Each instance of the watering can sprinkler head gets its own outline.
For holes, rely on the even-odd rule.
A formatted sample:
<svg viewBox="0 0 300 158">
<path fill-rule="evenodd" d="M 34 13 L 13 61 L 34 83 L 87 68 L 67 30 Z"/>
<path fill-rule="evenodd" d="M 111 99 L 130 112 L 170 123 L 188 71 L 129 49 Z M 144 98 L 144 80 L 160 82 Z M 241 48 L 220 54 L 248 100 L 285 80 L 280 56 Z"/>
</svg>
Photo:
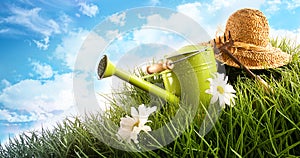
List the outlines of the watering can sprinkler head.
<svg viewBox="0 0 300 158">
<path fill-rule="evenodd" d="M 111 60 L 108 60 L 108 58 L 105 54 L 101 59 L 98 66 L 98 75 L 99 79 L 103 79 L 104 78 L 109 77 L 115 74 L 116 70 L 116 68 L 114 64 L 109 61 Z"/>
</svg>

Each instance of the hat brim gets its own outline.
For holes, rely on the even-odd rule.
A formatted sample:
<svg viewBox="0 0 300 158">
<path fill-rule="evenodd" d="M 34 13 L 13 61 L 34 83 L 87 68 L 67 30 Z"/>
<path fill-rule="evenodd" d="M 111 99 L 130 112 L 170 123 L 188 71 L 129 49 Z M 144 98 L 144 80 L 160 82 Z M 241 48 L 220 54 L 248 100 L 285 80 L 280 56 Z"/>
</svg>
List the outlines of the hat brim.
<svg viewBox="0 0 300 158">
<path fill-rule="evenodd" d="M 229 51 L 245 66 L 250 69 L 264 69 L 281 67 L 281 66 L 285 65 L 291 61 L 291 55 L 281 51 L 279 48 L 275 48 L 271 46 L 261 50 L 257 51 L 238 47 L 231 47 Z M 224 53 L 220 52 L 220 54 L 215 54 L 216 59 L 225 64 L 234 67 L 240 68 L 240 66 L 233 61 L 229 56 Z"/>
</svg>

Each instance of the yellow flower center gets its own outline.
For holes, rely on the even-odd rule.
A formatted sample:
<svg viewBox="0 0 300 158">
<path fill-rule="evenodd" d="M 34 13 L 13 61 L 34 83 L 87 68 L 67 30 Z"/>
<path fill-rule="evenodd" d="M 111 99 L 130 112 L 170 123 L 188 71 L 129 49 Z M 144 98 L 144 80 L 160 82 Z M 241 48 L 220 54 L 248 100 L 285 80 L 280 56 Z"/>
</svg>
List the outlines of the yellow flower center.
<svg viewBox="0 0 300 158">
<path fill-rule="evenodd" d="M 217 86 L 217 90 L 220 94 L 224 94 L 225 91 L 223 87 L 219 86 Z"/>
<path fill-rule="evenodd" d="M 140 120 L 138 120 L 138 121 L 134 123 L 131 130 L 132 130 L 132 132 L 134 127 L 138 127 L 138 126 L 140 122 Z"/>
</svg>

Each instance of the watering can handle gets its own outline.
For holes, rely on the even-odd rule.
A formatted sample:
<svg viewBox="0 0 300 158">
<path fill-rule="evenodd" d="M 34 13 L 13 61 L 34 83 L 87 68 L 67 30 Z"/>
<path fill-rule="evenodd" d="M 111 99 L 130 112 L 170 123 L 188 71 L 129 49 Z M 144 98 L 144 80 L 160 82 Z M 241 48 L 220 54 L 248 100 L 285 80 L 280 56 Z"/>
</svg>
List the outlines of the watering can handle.
<svg viewBox="0 0 300 158">
<path fill-rule="evenodd" d="M 146 69 L 148 74 L 159 73 L 165 70 L 170 70 L 174 68 L 174 65 L 171 60 L 168 60 L 164 62 L 165 63 L 159 62 L 159 63 L 148 66 L 147 67 Z"/>
<path fill-rule="evenodd" d="M 146 69 L 148 74 L 159 73 L 163 71 L 168 69 L 169 70 L 173 69 L 174 68 L 174 64 L 178 62 L 180 62 L 192 57 L 202 52 L 207 51 L 207 47 L 204 48 L 200 50 L 196 50 L 188 52 L 185 52 L 185 54 L 190 53 L 191 53 L 191 54 L 180 59 L 175 61 L 168 60 L 165 62 L 164 63 L 160 62 L 156 64 L 150 65 L 152 66 L 147 66 L 147 68 Z"/>
</svg>

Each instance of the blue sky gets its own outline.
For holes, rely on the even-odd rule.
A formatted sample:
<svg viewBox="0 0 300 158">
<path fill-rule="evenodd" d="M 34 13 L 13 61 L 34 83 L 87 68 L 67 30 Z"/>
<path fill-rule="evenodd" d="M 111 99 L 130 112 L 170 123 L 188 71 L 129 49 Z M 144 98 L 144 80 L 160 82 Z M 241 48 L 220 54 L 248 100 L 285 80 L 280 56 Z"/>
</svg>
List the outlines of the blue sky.
<svg viewBox="0 0 300 158">
<path fill-rule="evenodd" d="M 73 74 L 75 59 L 82 45 L 92 30 L 100 23 L 108 20 L 118 24 L 106 34 L 117 38 L 107 50 L 121 53 L 139 43 L 150 43 L 158 39 L 170 43 L 179 47 L 182 43 L 175 38 L 163 38 L 163 33 L 159 33 L 152 30 L 148 31 L 139 30 L 132 32 L 130 36 L 122 37 L 118 28 L 129 19 L 122 12 L 131 8 L 150 6 L 165 7 L 183 13 L 198 22 L 212 38 L 218 28 L 223 28 L 229 15 L 238 9 L 246 7 L 260 9 L 268 18 L 272 37 L 287 37 L 299 44 L 300 26 L 300 0 L 264 0 L 230 1 L 219 0 L 205 1 L 176 0 L 172 1 L 160 0 L 147 0 L 143 1 L 133 0 L 67 0 L 63 1 L 53 0 L 8 0 L 0 3 L 0 72 L 0 141 L 5 142 L 9 136 L 11 137 L 20 132 L 35 129 L 43 126 L 49 127 L 67 116 L 78 114 L 73 95 Z M 109 84 L 95 85 L 95 91 L 109 91 Z M 176 25 L 181 25 L 179 20 Z"/>
</svg>

